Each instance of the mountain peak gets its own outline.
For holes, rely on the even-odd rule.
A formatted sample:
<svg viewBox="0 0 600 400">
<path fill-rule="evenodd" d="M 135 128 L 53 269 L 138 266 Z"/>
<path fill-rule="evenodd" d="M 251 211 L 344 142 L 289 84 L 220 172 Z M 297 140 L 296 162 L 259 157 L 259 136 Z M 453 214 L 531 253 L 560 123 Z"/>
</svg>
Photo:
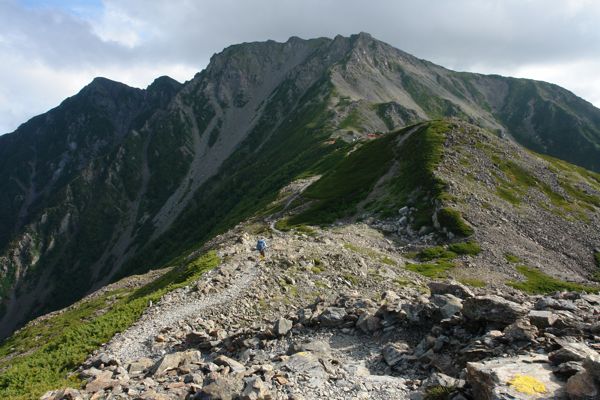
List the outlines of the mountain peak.
<svg viewBox="0 0 600 400">
<path fill-rule="evenodd" d="M 180 82 L 170 77 L 165 75 L 157 78 L 145 89 L 149 92 L 166 90 L 170 91 L 176 90 L 184 86 Z"/>
</svg>

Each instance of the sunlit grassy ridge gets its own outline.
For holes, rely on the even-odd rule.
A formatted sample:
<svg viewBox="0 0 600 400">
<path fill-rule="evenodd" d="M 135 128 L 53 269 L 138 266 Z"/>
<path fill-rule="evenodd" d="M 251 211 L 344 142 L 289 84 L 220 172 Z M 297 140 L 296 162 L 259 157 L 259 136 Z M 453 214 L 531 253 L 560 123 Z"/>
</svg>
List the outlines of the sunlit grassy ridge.
<svg viewBox="0 0 600 400">
<path fill-rule="evenodd" d="M 454 127 L 450 121 L 432 121 L 408 127 L 364 144 L 351 152 L 320 179 L 309 187 L 302 196 L 313 203 L 306 210 L 288 219 L 289 226 L 304 224 L 322 225 L 331 223 L 338 219 L 353 215 L 357 210 L 357 205 L 367 197 L 385 174 L 389 172 L 394 164 L 394 172 L 381 187 L 381 192 L 376 199 L 366 204 L 365 208 L 386 217 L 393 215 L 399 207 L 409 204 L 417 208 L 414 225 L 418 227 L 431 224 L 437 201 L 444 200 L 447 196 L 445 182 L 436 176 L 435 171 L 442 160 L 446 133 Z M 442 208 L 438 213 L 438 220 L 441 226 L 459 236 L 470 236 L 474 232 L 464 221 L 458 211 L 451 208 Z"/>
</svg>

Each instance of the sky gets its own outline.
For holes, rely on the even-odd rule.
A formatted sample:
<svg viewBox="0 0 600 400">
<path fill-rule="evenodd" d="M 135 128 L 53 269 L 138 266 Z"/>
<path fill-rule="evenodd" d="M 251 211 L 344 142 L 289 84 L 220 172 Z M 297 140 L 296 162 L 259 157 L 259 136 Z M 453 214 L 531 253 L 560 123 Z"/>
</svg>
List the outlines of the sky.
<svg viewBox="0 0 600 400">
<path fill-rule="evenodd" d="M 211 56 L 231 44 L 272 39 L 283 42 L 292 35 L 304 38 L 345 36 L 362 31 L 416 56 L 456 70 L 498 74 L 542 80 L 559 84 L 600 108 L 600 0 L 240 0 L 0 0 L 0 134 L 13 131 L 23 122 L 58 105 L 64 99 L 75 94 L 96 76 L 102 76 L 137 87 L 145 87 L 160 75 L 168 75 L 182 82 L 190 79 L 206 66 Z"/>
</svg>

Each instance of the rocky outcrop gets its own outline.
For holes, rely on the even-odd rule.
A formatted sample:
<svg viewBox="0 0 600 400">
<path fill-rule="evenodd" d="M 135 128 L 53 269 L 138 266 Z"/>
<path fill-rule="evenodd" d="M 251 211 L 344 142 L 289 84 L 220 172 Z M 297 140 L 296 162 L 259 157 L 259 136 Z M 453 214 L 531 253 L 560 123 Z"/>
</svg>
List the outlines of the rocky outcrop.
<svg viewBox="0 0 600 400">
<path fill-rule="evenodd" d="M 416 390 L 424 395 L 443 390 L 453 399 L 505 400 L 510 399 L 593 399 L 597 392 L 600 372 L 599 338 L 590 340 L 596 314 L 600 311 L 593 298 L 570 294 L 580 299 L 570 307 L 582 332 L 576 340 L 569 326 L 537 324 L 541 315 L 529 312 L 536 299 L 521 294 L 518 303 L 494 294 L 457 297 L 447 292 L 457 293 L 457 283 L 432 285 L 436 290 L 427 296 L 411 291 L 386 291 L 379 302 L 350 293 L 328 301 L 318 298 L 308 306 L 270 321 L 262 328 L 249 328 L 241 331 L 215 322 L 204 322 L 209 330 L 195 332 L 195 336 L 214 336 L 214 331 L 222 329 L 218 341 L 188 340 L 153 363 L 144 357 L 124 364 L 102 352 L 87 361 L 79 373 L 88 381 L 83 391 L 69 391 L 73 399 L 90 399 L 109 394 L 118 400 L 137 396 L 141 398 L 232 399 L 282 399 L 302 394 L 308 398 L 346 398 L 336 393 L 344 382 L 352 382 L 353 388 L 343 393 L 371 398 L 386 396 L 403 399 Z M 365 346 L 379 355 L 367 364 L 360 362 L 338 344 Z M 564 295 L 558 294 L 552 297 L 538 297 L 536 303 L 557 304 Z M 60 399 L 66 391 L 48 392 L 43 400 Z M 439 299 L 446 295 L 458 307 L 447 313 L 448 303 Z M 383 378 L 387 384 L 387 392 L 377 385 Z M 482 317 L 491 310 L 496 311 L 492 317 Z M 495 330 L 496 324 L 505 326 L 504 331 Z M 182 332 L 174 331 L 169 335 L 184 336 Z"/>
</svg>

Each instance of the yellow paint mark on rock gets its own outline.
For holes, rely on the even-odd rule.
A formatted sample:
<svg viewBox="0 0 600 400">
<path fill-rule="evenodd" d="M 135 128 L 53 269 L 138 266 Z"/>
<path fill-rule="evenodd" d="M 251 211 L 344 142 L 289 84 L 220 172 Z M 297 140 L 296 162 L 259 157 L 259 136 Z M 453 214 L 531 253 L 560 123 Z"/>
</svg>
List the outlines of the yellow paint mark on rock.
<svg viewBox="0 0 600 400">
<path fill-rule="evenodd" d="M 512 379 L 507 383 L 519 392 L 526 394 L 531 395 L 541 394 L 546 392 L 546 388 L 544 384 L 540 381 L 533 377 L 525 375 L 518 374 Z"/>
</svg>

